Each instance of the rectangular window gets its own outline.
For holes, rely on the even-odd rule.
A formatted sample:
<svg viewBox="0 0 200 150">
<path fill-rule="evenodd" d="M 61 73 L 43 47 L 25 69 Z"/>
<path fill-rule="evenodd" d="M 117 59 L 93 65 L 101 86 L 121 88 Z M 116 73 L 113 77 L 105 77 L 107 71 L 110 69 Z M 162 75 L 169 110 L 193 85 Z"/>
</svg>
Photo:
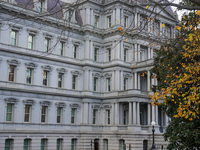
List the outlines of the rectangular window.
<svg viewBox="0 0 200 150">
<path fill-rule="evenodd" d="M 103 142 L 104 140 L 104 150 L 108 150 L 108 139 L 104 139 Z"/>
<path fill-rule="evenodd" d="M 125 140 L 121 140 L 119 141 L 120 143 L 120 150 L 126 150 L 126 147 Z"/>
<path fill-rule="evenodd" d="M 127 118 L 128 112 L 126 111 L 124 111 L 124 125 L 127 125 Z"/>
<path fill-rule="evenodd" d="M 59 88 L 63 87 L 63 73 L 59 73 L 58 76 L 58 87 L 61 87 Z"/>
<path fill-rule="evenodd" d="M 95 16 L 95 27 L 98 28 L 99 26 L 99 16 Z"/>
<path fill-rule="evenodd" d="M 124 52 L 124 61 L 127 61 L 127 49 L 125 49 Z"/>
<path fill-rule="evenodd" d="M 171 37 L 171 27 L 168 25 L 165 26 L 166 37 L 170 39 Z"/>
<path fill-rule="evenodd" d="M 44 52 L 49 52 L 50 46 L 50 39 L 46 38 L 45 37 L 44 46 Z"/>
<path fill-rule="evenodd" d="M 33 69 L 29 68 L 27 68 L 27 75 L 26 82 L 27 84 L 31 84 L 32 82 L 32 75 Z"/>
<path fill-rule="evenodd" d="M 64 47 L 64 42 L 60 42 L 59 47 L 61 57 L 62 55 L 63 57 Z"/>
<path fill-rule="evenodd" d="M 106 110 L 107 119 L 107 123 L 109 126 L 110 122 L 110 110 Z"/>
<path fill-rule="evenodd" d="M 124 78 L 124 90 L 127 90 L 128 79 L 126 78 Z"/>
<path fill-rule="evenodd" d="M 158 21 L 154 21 L 156 22 L 154 23 L 153 28 L 155 35 L 159 36 L 160 30 L 160 23 Z"/>
<path fill-rule="evenodd" d="M 34 43 L 34 35 L 29 34 L 28 41 L 28 47 L 29 49 L 33 49 Z"/>
<path fill-rule="evenodd" d="M 44 71 L 43 74 L 43 86 L 48 86 L 48 71 Z"/>
<path fill-rule="evenodd" d="M 9 68 L 9 81 L 14 82 L 15 80 L 15 67 L 17 66 L 10 65 Z"/>
<path fill-rule="evenodd" d="M 93 110 L 93 124 L 97 124 L 97 110 Z"/>
<path fill-rule="evenodd" d="M 45 106 L 42 106 L 41 115 L 41 121 L 42 123 L 46 123 L 47 121 L 47 108 L 49 107 Z"/>
<path fill-rule="evenodd" d="M 11 45 L 12 45 L 16 46 L 17 44 L 17 31 L 13 30 L 11 32 Z"/>
<path fill-rule="evenodd" d="M 147 31 L 148 29 L 148 22 L 147 17 L 143 16 L 140 16 L 140 29 L 143 30 Z"/>
<path fill-rule="evenodd" d="M 5 142 L 5 150 L 12 150 L 12 149 L 13 145 L 12 147 L 13 141 L 12 139 L 6 139 Z"/>
<path fill-rule="evenodd" d="M 128 27 L 128 17 L 126 16 L 124 16 L 124 26 L 125 28 Z"/>
<path fill-rule="evenodd" d="M 47 139 L 41 139 L 41 150 L 47 150 Z"/>
<path fill-rule="evenodd" d="M 62 121 L 62 110 L 63 108 L 62 107 L 58 107 L 57 110 L 57 123 L 61 123 Z"/>
<path fill-rule="evenodd" d="M 31 105 L 25 105 L 25 111 L 24 118 L 24 122 L 30 122 L 30 117 L 31 109 Z"/>
<path fill-rule="evenodd" d="M 9 104 L 8 102 L 7 106 L 6 119 L 6 121 L 13 121 L 13 104 Z"/>
<path fill-rule="evenodd" d="M 76 76 L 73 75 L 72 80 L 72 89 L 74 89 L 75 91 L 76 87 Z"/>
<path fill-rule="evenodd" d="M 76 139 L 72 139 L 71 142 L 71 150 L 76 150 Z"/>
<path fill-rule="evenodd" d="M 67 11 L 67 21 L 70 21 L 71 19 L 72 12 L 70 11 L 71 10 Z"/>
<path fill-rule="evenodd" d="M 111 28 L 111 16 L 108 16 L 107 18 L 108 24 L 108 28 Z"/>
<path fill-rule="evenodd" d="M 39 0 L 38 3 L 38 12 L 43 12 L 43 4 L 42 0 Z"/>
<path fill-rule="evenodd" d="M 75 117 L 76 109 L 72 108 L 71 113 L 71 124 L 75 124 Z"/>
<path fill-rule="evenodd" d="M 31 140 L 29 139 L 24 139 L 24 148 L 22 149 L 26 150 L 30 150 L 30 144 Z"/>
<path fill-rule="evenodd" d="M 77 58 L 77 50 L 78 46 L 74 45 L 73 54 L 73 58 Z"/>
<path fill-rule="evenodd" d="M 108 49 L 108 61 L 111 61 L 111 49 Z"/>
<path fill-rule="evenodd" d="M 99 49 L 95 48 L 94 53 L 94 61 L 98 61 L 98 50 Z"/>
<path fill-rule="evenodd" d="M 97 86 L 98 78 L 94 78 L 94 91 L 97 91 Z"/>
<path fill-rule="evenodd" d="M 57 150 L 62 150 L 62 139 L 57 139 Z"/>
<path fill-rule="evenodd" d="M 111 89 L 110 78 L 107 78 L 107 91 L 111 91 Z"/>
</svg>

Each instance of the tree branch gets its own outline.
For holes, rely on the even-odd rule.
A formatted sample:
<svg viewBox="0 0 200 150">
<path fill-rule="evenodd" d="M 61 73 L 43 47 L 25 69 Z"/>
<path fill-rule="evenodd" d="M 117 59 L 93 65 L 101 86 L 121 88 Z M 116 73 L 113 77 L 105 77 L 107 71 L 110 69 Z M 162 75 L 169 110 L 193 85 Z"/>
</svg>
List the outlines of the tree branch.
<svg viewBox="0 0 200 150">
<path fill-rule="evenodd" d="M 186 6 L 174 3 L 167 2 L 163 3 L 156 2 L 152 0 L 149 1 L 152 3 L 146 4 L 141 4 L 144 6 L 148 6 L 146 5 L 153 6 L 157 5 L 162 6 L 173 6 L 181 9 L 194 10 L 200 10 L 200 6 Z M 200 3 L 200 2 L 199 0 L 190 0 L 191 2 L 194 1 L 199 1 L 199 2 L 196 3 Z"/>
<path fill-rule="evenodd" d="M 200 1 L 198 0 L 188 0 L 191 2 L 195 4 L 200 5 Z"/>
</svg>

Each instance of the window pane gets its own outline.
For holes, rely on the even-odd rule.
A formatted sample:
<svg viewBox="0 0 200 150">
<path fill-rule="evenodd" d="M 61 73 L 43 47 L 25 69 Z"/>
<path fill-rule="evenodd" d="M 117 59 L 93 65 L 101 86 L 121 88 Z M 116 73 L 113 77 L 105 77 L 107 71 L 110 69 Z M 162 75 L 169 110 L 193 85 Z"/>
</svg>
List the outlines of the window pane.
<svg viewBox="0 0 200 150">
<path fill-rule="evenodd" d="M 18 32 L 14 31 L 11 31 L 11 45 L 16 45 L 16 33 Z"/>
<path fill-rule="evenodd" d="M 47 84 L 48 79 L 47 81 L 48 77 L 48 73 L 49 72 L 45 71 L 43 73 L 43 85 L 46 86 L 47 86 L 48 82 Z"/>
<path fill-rule="evenodd" d="M 12 113 L 13 109 L 12 111 L 13 105 L 14 104 L 7 104 L 7 110 L 6 117 L 6 121 L 12 121 Z"/>
<path fill-rule="evenodd" d="M 64 55 L 63 54 L 64 43 L 62 42 L 60 42 L 60 55 Z"/>
<path fill-rule="evenodd" d="M 14 79 L 14 74 L 15 66 L 11 65 L 9 67 L 9 81 L 12 81 L 13 83 Z"/>
</svg>

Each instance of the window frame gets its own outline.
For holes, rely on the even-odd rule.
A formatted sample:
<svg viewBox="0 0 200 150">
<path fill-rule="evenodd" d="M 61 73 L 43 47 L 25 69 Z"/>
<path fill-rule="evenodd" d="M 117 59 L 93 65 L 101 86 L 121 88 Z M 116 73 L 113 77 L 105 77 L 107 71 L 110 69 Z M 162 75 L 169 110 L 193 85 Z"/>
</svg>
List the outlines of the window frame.
<svg viewBox="0 0 200 150">
<path fill-rule="evenodd" d="M 78 45 L 74 45 L 73 50 L 73 58 L 76 59 L 77 59 L 77 53 Z"/>
<path fill-rule="evenodd" d="M 127 28 L 128 26 L 128 17 L 126 16 L 124 16 L 124 28 Z"/>
<path fill-rule="evenodd" d="M 59 71 L 58 76 L 58 88 L 63 88 L 64 86 L 63 87 L 64 79 L 64 73 L 60 73 Z M 61 76 L 61 81 L 60 79 Z M 59 85 L 60 82 L 60 87 Z"/>
<path fill-rule="evenodd" d="M 13 139 L 5 139 L 5 146 L 5 150 L 7 150 L 6 148 L 8 148 L 8 150 L 13 150 L 12 149 L 13 145 Z M 9 145 L 6 144 L 6 141 L 9 141 Z"/>
<path fill-rule="evenodd" d="M 108 150 L 108 139 L 103 139 L 104 146 L 104 150 Z"/>
<path fill-rule="evenodd" d="M 33 70 L 35 69 L 31 68 L 28 67 L 26 70 L 26 84 L 32 84 L 33 82 Z M 28 70 L 30 70 L 31 71 L 30 76 L 28 76 Z M 27 82 L 30 81 L 30 83 Z"/>
<path fill-rule="evenodd" d="M 62 150 L 63 148 L 63 139 L 59 139 L 61 138 L 57 139 L 57 143 L 56 148 L 58 150 Z M 58 144 L 58 142 L 59 142 L 59 143 Z"/>
<path fill-rule="evenodd" d="M 75 90 L 77 89 L 77 75 L 73 75 L 72 78 L 72 89 Z"/>
<path fill-rule="evenodd" d="M 110 118 L 111 120 L 110 113 L 110 109 L 107 109 L 106 112 L 106 125 L 110 125 L 111 124 L 110 120 L 111 122 Z"/>
<path fill-rule="evenodd" d="M 128 89 L 128 78 L 124 78 L 124 91 Z"/>
<path fill-rule="evenodd" d="M 44 51 L 45 53 L 49 53 L 50 52 L 51 42 L 51 38 L 47 37 L 45 37 L 44 42 Z"/>
<path fill-rule="evenodd" d="M 95 16 L 95 25 L 94 23 L 95 28 L 99 28 L 99 19 L 100 17 L 96 15 Z"/>
<path fill-rule="evenodd" d="M 128 50 L 126 49 L 124 49 L 124 61 L 127 62 L 128 61 L 128 57 L 127 56 Z"/>
<path fill-rule="evenodd" d="M 93 91 L 96 92 L 98 91 L 98 78 L 96 77 L 94 77 L 93 87 Z"/>
<path fill-rule="evenodd" d="M 71 150 L 76 150 L 76 147 L 77 139 L 71 139 Z"/>
<path fill-rule="evenodd" d="M 14 120 L 14 104 L 12 103 L 7 103 L 6 110 L 6 122 L 13 122 Z M 8 112 L 8 105 L 11 106 L 11 110 L 12 108 L 11 112 Z M 12 114 L 10 115 L 11 119 L 9 120 L 7 120 L 9 114 Z"/>
<path fill-rule="evenodd" d="M 44 12 L 44 8 L 45 2 L 43 0 L 39 0 L 38 2 L 38 6 L 37 11 L 40 13 Z"/>
<path fill-rule="evenodd" d="M 47 118 L 48 120 L 48 106 L 42 106 L 41 109 L 41 123 L 45 123 L 44 124 L 48 122 Z M 45 112 L 44 114 L 43 112 L 43 107 Z M 43 119 L 43 115 L 44 117 L 44 121 L 42 121 Z"/>
<path fill-rule="evenodd" d="M 108 50 L 108 60 L 110 63 L 111 59 L 111 54 L 112 56 L 111 52 L 112 54 L 111 49 L 111 48 L 106 49 Z"/>
<path fill-rule="evenodd" d="M 75 108 L 71 108 L 71 120 L 71 124 L 76 124 L 76 113 L 77 109 Z M 72 115 L 73 113 L 72 112 L 74 111 L 74 115 Z M 73 119 L 72 120 L 72 118 L 73 118 Z"/>
<path fill-rule="evenodd" d="M 41 150 L 46 150 L 47 149 L 48 139 L 41 139 L 41 147 L 40 145 L 41 149 L 40 147 Z M 42 141 L 44 141 L 44 144 L 42 146 Z M 42 147 L 43 147 L 43 148 L 42 149 Z"/>
<path fill-rule="evenodd" d="M 93 115 L 92 119 L 93 117 L 92 122 L 93 126 L 94 125 L 98 124 L 98 119 L 97 121 L 98 117 L 98 110 L 97 109 L 93 109 Z"/>
<path fill-rule="evenodd" d="M 35 35 L 31 34 L 28 35 L 28 49 L 34 49 L 35 37 Z M 30 41 L 30 37 L 32 37 L 32 41 Z M 29 46 L 30 44 L 31 46 L 30 48 Z"/>
<path fill-rule="evenodd" d="M 26 123 L 30 123 L 31 121 L 32 107 L 33 106 L 29 104 L 25 104 L 24 118 L 24 122 Z M 29 106 L 28 111 L 28 113 L 26 113 L 26 106 Z M 28 115 L 28 121 L 26 121 L 25 117 L 26 119 L 26 115 Z"/>
<path fill-rule="evenodd" d="M 98 59 L 98 53 L 99 49 L 97 48 L 95 48 L 94 51 L 94 61 L 96 61 L 97 63 Z"/>
<path fill-rule="evenodd" d="M 59 43 L 59 54 L 60 56 L 64 56 L 65 42 L 61 41 Z"/>
<path fill-rule="evenodd" d="M 11 39 L 10 37 L 11 41 L 10 44 L 14 46 L 17 46 L 18 44 L 18 40 L 17 42 L 18 37 L 17 39 L 18 33 L 18 31 L 14 29 L 12 29 L 11 31 Z M 12 33 L 14 33 L 14 37 L 12 36 L 13 34 Z M 14 42 L 14 43 L 13 44 L 13 42 Z"/>
<path fill-rule="evenodd" d="M 62 124 L 63 122 L 63 107 L 57 107 L 57 122 L 56 120 L 57 124 Z M 60 114 L 58 114 L 58 112 L 60 109 Z M 59 116 L 59 120 L 58 122 L 58 118 Z"/>
<path fill-rule="evenodd" d="M 112 15 L 108 16 L 107 17 L 107 21 L 108 25 L 107 23 L 108 26 L 106 27 L 111 28 L 112 24 L 111 21 L 112 23 L 111 16 Z"/>
<path fill-rule="evenodd" d="M 106 78 L 107 88 L 107 92 L 110 92 L 111 90 L 111 78 Z"/>
<path fill-rule="evenodd" d="M 16 78 L 15 80 L 16 76 L 15 78 L 16 74 L 16 70 L 17 66 L 12 64 L 10 64 L 9 67 L 9 72 L 8 81 L 11 82 L 15 82 Z M 12 68 L 11 70 L 11 66 L 13 66 L 13 72 L 11 72 Z M 12 76 L 12 80 L 10 80 L 10 76 Z"/>
<path fill-rule="evenodd" d="M 45 70 L 43 72 L 43 86 L 48 86 L 49 84 L 48 82 L 49 78 L 48 80 L 49 76 L 49 71 Z M 44 82 L 46 79 L 46 84 L 44 84 Z M 44 72 L 45 74 L 45 79 L 44 76 Z"/>
<path fill-rule="evenodd" d="M 31 148 L 31 139 L 24 139 L 23 149 L 26 150 L 30 150 Z M 25 145 L 25 141 L 27 141 L 27 145 Z"/>
</svg>

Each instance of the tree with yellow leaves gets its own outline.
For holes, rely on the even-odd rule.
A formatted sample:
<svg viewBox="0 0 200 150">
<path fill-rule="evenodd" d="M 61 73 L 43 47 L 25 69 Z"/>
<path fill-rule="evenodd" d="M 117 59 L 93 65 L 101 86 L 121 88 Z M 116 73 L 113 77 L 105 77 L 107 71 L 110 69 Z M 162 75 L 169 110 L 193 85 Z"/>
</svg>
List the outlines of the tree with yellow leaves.
<svg viewBox="0 0 200 150">
<path fill-rule="evenodd" d="M 169 141 L 168 149 L 200 150 L 200 25 L 200 10 L 196 10 L 189 13 L 189 15 L 184 15 L 180 25 L 176 27 L 178 33 L 175 40 L 170 42 L 166 42 L 161 46 L 160 50 L 156 50 L 157 57 L 154 60 L 154 66 L 151 71 L 154 75 L 155 74 L 158 81 L 158 85 L 153 86 L 154 95 L 152 97 L 153 101 L 153 105 L 157 105 L 166 111 L 167 114 L 171 119 L 164 135 L 166 141 Z M 193 4 L 191 6 L 199 6 Z M 160 101 L 163 103 L 160 106 Z"/>
</svg>

